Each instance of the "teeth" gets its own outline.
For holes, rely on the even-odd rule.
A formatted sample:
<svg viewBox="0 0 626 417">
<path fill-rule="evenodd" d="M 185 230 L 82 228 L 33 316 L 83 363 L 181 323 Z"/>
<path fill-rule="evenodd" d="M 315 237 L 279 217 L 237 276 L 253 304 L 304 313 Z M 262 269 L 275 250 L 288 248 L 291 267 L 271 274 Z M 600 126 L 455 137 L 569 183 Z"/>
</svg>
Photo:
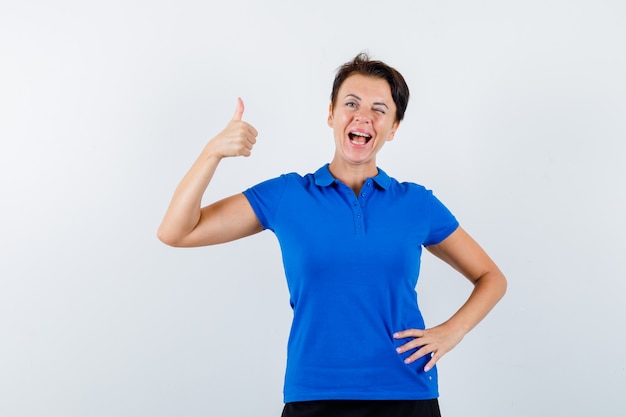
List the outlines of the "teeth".
<svg viewBox="0 0 626 417">
<path fill-rule="evenodd" d="M 357 136 L 368 138 L 371 136 L 365 133 L 359 132 L 351 132 L 352 135 Z"/>
</svg>

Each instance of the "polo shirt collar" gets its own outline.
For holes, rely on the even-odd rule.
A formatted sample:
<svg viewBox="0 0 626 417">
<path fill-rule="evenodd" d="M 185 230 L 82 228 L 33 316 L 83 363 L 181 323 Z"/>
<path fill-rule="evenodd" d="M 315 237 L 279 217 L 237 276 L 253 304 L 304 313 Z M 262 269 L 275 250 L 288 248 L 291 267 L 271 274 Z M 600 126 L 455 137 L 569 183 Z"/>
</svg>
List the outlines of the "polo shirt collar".
<svg viewBox="0 0 626 417">
<path fill-rule="evenodd" d="M 315 184 L 319 186 L 328 186 L 335 182 L 336 180 L 331 173 L 329 169 L 329 164 L 327 163 L 316 171 L 314 174 Z M 382 169 L 378 168 L 378 174 L 371 179 L 381 188 L 384 189 L 388 189 L 391 183 L 391 179 Z"/>
</svg>

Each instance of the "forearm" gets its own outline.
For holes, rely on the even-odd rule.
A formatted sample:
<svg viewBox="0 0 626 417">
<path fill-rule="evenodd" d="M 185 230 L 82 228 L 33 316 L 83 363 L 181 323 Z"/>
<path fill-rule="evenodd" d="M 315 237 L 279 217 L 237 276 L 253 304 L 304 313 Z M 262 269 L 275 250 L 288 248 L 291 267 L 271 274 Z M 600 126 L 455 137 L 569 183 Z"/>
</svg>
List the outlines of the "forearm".
<svg viewBox="0 0 626 417">
<path fill-rule="evenodd" d="M 157 233 L 159 239 L 168 244 L 175 245 L 183 238 L 193 231 L 200 219 L 202 198 L 213 177 L 221 158 L 216 156 L 211 151 L 210 146 L 207 146 L 200 155 L 178 185 L 174 193 L 168 208 Z"/>
<path fill-rule="evenodd" d="M 504 275 L 497 269 L 485 274 L 475 281 L 473 290 L 467 300 L 459 310 L 442 325 L 448 326 L 456 331 L 460 332 L 463 336 L 473 329 L 491 310 L 505 294 L 507 285 Z"/>
</svg>

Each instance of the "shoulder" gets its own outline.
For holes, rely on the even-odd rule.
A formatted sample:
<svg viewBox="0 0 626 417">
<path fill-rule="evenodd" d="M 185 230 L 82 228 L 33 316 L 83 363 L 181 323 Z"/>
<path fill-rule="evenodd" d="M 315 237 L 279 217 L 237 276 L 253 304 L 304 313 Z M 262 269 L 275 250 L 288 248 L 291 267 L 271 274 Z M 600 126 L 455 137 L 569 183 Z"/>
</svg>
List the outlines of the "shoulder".
<svg viewBox="0 0 626 417">
<path fill-rule="evenodd" d="M 433 207 L 438 208 L 443 205 L 431 189 L 422 184 L 410 181 L 399 181 L 393 177 L 389 177 L 388 195 L 398 203 L 402 201 L 410 206 L 415 207 L 415 206 L 426 207 L 430 210 Z"/>
<path fill-rule="evenodd" d="M 281 194 L 289 189 L 298 188 L 306 186 L 306 184 L 314 182 L 313 175 L 311 174 L 302 175 L 296 172 L 288 172 L 290 173 L 285 173 L 273 178 L 267 179 L 252 186 L 245 190 L 244 194 L 248 196 L 255 194 L 258 195 L 275 194 Z"/>
<path fill-rule="evenodd" d="M 418 197 L 419 196 L 425 196 L 432 195 L 432 190 L 421 184 L 415 182 L 409 181 L 400 181 L 395 178 L 390 177 L 389 185 L 389 189 L 398 192 L 412 196 Z"/>
</svg>

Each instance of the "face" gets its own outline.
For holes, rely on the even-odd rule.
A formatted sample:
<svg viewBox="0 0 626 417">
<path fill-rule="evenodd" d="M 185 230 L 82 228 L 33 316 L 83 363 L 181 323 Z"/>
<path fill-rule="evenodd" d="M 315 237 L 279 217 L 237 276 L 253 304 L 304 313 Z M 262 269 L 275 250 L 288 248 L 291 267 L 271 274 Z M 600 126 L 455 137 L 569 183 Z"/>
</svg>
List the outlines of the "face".
<svg viewBox="0 0 626 417">
<path fill-rule="evenodd" d="M 328 120 L 328 124 L 333 129 L 336 148 L 335 153 L 335 161 L 341 160 L 349 164 L 370 164 L 375 167 L 375 156 L 386 141 L 392 140 L 399 125 L 396 119 L 396 107 L 391 95 L 389 84 L 384 79 L 358 74 L 348 76 L 339 89 L 335 104 L 330 105 Z"/>
</svg>

